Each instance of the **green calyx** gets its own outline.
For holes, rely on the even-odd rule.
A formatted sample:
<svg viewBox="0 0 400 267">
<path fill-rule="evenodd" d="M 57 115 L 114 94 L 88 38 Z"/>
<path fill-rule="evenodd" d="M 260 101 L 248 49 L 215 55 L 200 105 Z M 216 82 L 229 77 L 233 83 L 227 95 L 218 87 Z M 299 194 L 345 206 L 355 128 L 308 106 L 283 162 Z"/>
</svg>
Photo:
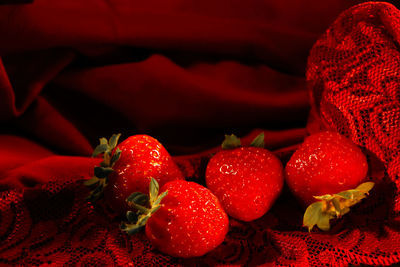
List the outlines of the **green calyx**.
<svg viewBox="0 0 400 267">
<path fill-rule="evenodd" d="M 232 149 L 237 148 L 241 146 L 241 141 L 238 137 L 233 134 L 229 135 L 225 135 L 225 139 L 221 145 L 222 149 Z"/>
<path fill-rule="evenodd" d="M 254 139 L 253 140 L 250 145 L 250 146 L 255 147 L 264 148 L 265 145 L 264 140 L 264 132 L 261 133 Z"/>
<path fill-rule="evenodd" d="M 128 223 L 123 222 L 120 226 L 120 229 L 130 235 L 134 234 L 140 231 L 146 224 L 151 215 L 155 213 L 161 206 L 161 202 L 164 197 L 168 194 L 168 190 L 164 192 L 159 195 L 159 185 L 157 181 L 153 178 L 151 178 L 149 189 L 149 195 L 144 194 L 139 192 L 132 193 L 126 200 L 129 206 L 137 210 L 136 212 L 130 211 L 127 212 L 126 215 Z"/>
<path fill-rule="evenodd" d="M 115 149 L 118 143 L 118 140 L 121 134 L 113 134 L 109 140 L 105 138 L 100 138 L 100 143 L 94 150 L 91 157 L 96 157 L 100 155 L 103 155 L 103 160 L 100 164 L 100 166 L 94 166 L 94 176 L 90 179 L 85 181 L 84 184 L 85 185 L 92 189 L 89 195 L 86 199 L 91 202 L 95 201 L 101 197 L 105 187 L 108 185 L 108 178 L 109 174 L 113 171 L 112 167 L 113 167 L 116 161 L 118 161 L 121 155 L 121 151 L 119 148 Z"/>
<path fill-rule="evenodd" d="M 340 192 L 332 195 L 328 194 L 320 196 L 314 196 L 318 201 L 311 204 L 306 210 L 303 219 L 303 226 L 307 227 L 310 232 L 316 224 L 319 229 L 325 231 L 330 231 L 330 220 L 335 218 L 339 218 L 346 214 L 350 211 L 350 207 L 358 203 L 368 195 L 370 190 L 374 187 L 374 182 L 366 182 L 361 184 L 357 188 Z"/>
<path fill-rule="evenodd" d="M 234 149 L 242 146 L 240 138 L 233 134 L 229 135 L 225 135 L 225 139 L 223 142 L 221 146 L 224 150 L 230 149 Z M 264 142 L 264 133 L 262 132 L 251 142 L 250 146 L 255 147 L 264 148 L 265 143 Z"/>
</svg>

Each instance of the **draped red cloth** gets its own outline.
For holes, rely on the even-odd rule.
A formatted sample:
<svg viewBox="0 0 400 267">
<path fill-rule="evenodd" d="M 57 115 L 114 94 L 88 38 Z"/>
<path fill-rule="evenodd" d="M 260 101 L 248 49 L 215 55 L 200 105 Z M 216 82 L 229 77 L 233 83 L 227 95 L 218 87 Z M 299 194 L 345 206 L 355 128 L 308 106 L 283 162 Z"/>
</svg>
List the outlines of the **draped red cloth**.
<svg viewBox="0 0 400 267">
<path fill-rule="evenodd" d="M 35 0 L 33 4 L 0 6 L 0 230 L 0 265 L 44 266 L 48 265 L 133 266 L 253 265 L 289 266 L 346 266 L 350 264 L 388 265 L 400 261 L 400 126 L 400 12 L 392 4 L 357 1 L 312 0 L 262 1 L 176 1 L 75 0 L 63 1 Z M 223 244 L 203 257 L 183 260 L 164 255 L 154 249 L 142 233 L 129 238 L 118 229 L 120 221 L 103 199 L 94 205 L 84 200 L 87 192 L 81 181 L 90 177 L 98 160 L 89 156 L 99 137 L 121 132 L 122 138 L 139 133 L 149 134 L 160 140 L 171 153 L 187 178 L 202 183 L 209 154 L 217 150 L 224 133 L 235 133 L 243 137 L 245 145 L 263 128 L 267 145 L 284 163 L 307 134 L 323 129 L 338 130 L 363 148 L 369 159 L 370 176 L 377 184 L 370 197 L 334 225 L 330 233 L 308 232 L 302 226 L 302 209 L 286 188 L 271 210 L 261 219 L 248 223 L 231 219 L 229 232 Z"/>
</svg>

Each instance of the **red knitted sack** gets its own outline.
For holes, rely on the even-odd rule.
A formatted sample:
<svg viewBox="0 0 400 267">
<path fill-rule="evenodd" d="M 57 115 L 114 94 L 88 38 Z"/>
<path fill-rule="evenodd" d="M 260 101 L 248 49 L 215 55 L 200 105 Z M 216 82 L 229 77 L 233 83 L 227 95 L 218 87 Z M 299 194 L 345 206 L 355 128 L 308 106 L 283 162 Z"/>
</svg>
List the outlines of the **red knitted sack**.
<svg viewBox="0 0 400 267">
<path fill-rule="evenodd" d="M 102 201 L 94 207 L 83 199 L 87 192 L 82 185 L 82 176 L 69 179 L 60 179 L 26 191 L 11 190 L 0 193 L 0 265 L 43 266 L 173 266 L 214 265 L 333 266 L 345 266 L 352 264 L 388 265 L 400 261 L 400 69 L 400 11 L 388 3 L 366 3 L 354 7 L 343 13 L 314 46 L 310 54 L 307 74 L 312 100 L 312 108 L 308 128 L 310 132 L 325 128 L 333 129 L 349 137 L 367 152 L 370 165 L 370 177 L 378 183 L 369 197 L 334 225 L 329 233 L 309 232 L 301 226 L 302 210 L 289 192 L 285 191 L 276 204 L 263 218 L 249 223 L 243 223 L 231 219 L 230 231 L 223 244 L 204 257 L 184 260 L 163 255 L 154 249 L 144 235 L 127 236 L 118 229 L 119 221 Z M 194 180 L 201 177 L 208 158 L 204 156 L 176 158 L 183 171 Z"/>
</svg>

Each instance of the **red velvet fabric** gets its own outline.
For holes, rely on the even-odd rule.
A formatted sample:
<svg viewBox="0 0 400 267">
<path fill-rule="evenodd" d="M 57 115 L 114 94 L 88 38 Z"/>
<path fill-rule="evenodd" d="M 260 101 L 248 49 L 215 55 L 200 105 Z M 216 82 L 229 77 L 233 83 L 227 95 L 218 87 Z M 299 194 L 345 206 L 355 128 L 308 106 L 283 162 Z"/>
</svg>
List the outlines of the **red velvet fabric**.
<svg viewBox="0 0 400 267">
<path fill-rule="evenodd" d="M 342 11 L 363 1 L 306 0 L 264 1 L 176 1 L 75 0 L 63 1 L 35 0 L 33 4 L 0 6 L 0 201 L 0 265 L 81 265 L 100 266 L 217 265 L 344 266 L 351 264 L 390 264 L 400 261 L 398 201 L 399 145 L 398 138 L 399 98 L 397 64 L 384 65 L 367 80 L 360 78 L 365 83 L 377 82 L 369 91 L 386 90 L 378 78 L 389 73 L 393 101 L 387 109 L 386 124 L 377 119 L 385 129 L 374 126 L 358 132 L 360 120 L 366 121 L 370 110 L 363 111 L 356 124 L 340 117 L 348 109 L 361 110 L 360 105 L 350 106 L 338 96 L 333 97 L 337 83 L 374 58 L 375 54 L 364 54 L 367 44 L 379 42 L 382 53 L 395 62 L 398 52 L 400 16 L 397 9 L 389 4 L 369 3 L 349 9 L 333 23 Z M 118 230 L 119 219 L 102 200 L 94 206 L 84 200 L 87 192 L 81 181 L 90 177 L 94 166 L 99 160 L 88 157 L 100 137 L 122 132 L 122 138 L 139 133 L 149 134 L 160 140 L 172 154 L 187 178 L 202 183 L 206 164 L 211 152 L 217 151 L 224 133 L 234 132 L 243 137 L 245 144 L 263 129 L 266 135 L 266 147 L 278 155 L 284 164 L 307 133 L 329 127 L 341 132 L 363 147 L 369 155 L 370 177 L 379 183 L 370 198 L 335 225 L 330 233 L 307 232 L 301 227 L 302 209 L 286 189 L 270 212 L 257 221 L 246 223 L 230 220 L 230 232 L 222 245 L 204 257 L 185 260 L 170 257 L 155 250 L 142 233 L 129 238 Z M 360 82 L 339 85 L 344 92 L 355 91 Z M 364 33 L 363 23 L 382 32 L 371 34 Z M 371 129 L 380 132 L 378 146 L 371 137 Z M 353 36 L 365 36 L 365 42 L 355 42 Z M 381 102 L 371 102 L 371 106 L 379 106 Z M 378 152 L 387 145 L 384 155 Z M 320 36 L 332 23 L 326 35 Z M 309 53 L 307 80 L 305 76 Z M 328 105 L 338 105 L 338 111 Z M 378 18 L 369 22 L 370 15 Z"/>
</svg>

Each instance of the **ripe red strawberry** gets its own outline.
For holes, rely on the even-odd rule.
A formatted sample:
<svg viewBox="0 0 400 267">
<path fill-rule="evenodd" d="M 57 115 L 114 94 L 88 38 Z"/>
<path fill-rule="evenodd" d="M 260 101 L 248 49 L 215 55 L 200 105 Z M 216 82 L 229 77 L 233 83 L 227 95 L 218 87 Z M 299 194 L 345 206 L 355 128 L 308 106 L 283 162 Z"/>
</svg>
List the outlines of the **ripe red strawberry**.
<svg viewBox="0 0 400 267">
<path fill-rule="evenodd" d="M 223 148 L 233 148 L 229 150 L 223 150 L 214 155 L 209 161 L 206 172 L 206 183 L 208 188 L 217 196 L 228 215 L 240 220 L 247 221 L 251 221 L 261 217 L 269 210 L 281 192 L 283 185 L 283 168 L 279 159 L 269 151 L 263 148 L 264 141 L 264 135 L 262 134 L 253 141 L 252 145 L 260 147 L 240 147 L 240 140 L 233 135 L 227 136 L 223 144 Z"/>
<path fill-rule="evenodd" d="M 100 139 L 100 144 L 94 151 L 95 156 L 103 152 L 104 160 L 100 167 L 95 167 L 95 178 L 105 179 L 103 184 L 100 183 L 101 188 L 96 188 L 95 197 L 97 199 L 103 188 L 106 199 L 114 210 L 121 212 L 126 212 L 129 208 L 126 203 L 126 198 L 133 192 L 148 192 L 150 179 L 155 178 L 159 184 L 163 185 L 170 181 L 184 178 L 181 172 L 166 149 L 155 139 L 147 135 L 135 135 L 128 138 L 121 143 L 116 147 L 119 135 L 113 135 L 109 142 L 104 138 Z"/>
<path fill-rule="evenodd" d="M 287 164 L 285 168 L 285 176 L 286 182 L 293 193 L 304 205 L 308 205 L 318 200 L 318 202 L 306 211 L 304 224 L 311 229 L 315 223 L 323 230 L 329 230 L 329 219 L 333 218 L 337 216 L 341 216 L 349 211 L 348 207 L 360 201 L 371 188 L 371 183 L 364 184 L 362 187 L 356 188 L 361 183 L 365 181 L 368 169 L 366 158 L 360 149 L 351 141 L 338 133 L 326 131 L 314 134 L 306 138 L 304 142 L 292 156 Z M 315 220 L 318 216 L 322 220 Z"/>
<path fill-rule="evenodd" d="M 222 243 L 228 231 L 229 225 L 228 217 L 221 206 L 217 198 L 206 188 L 198 184 L 181 180 L 175 180 L 164 185 L 160 190 L 162 193 L 158 196 L 158 184 L 153 178 L 150 185 L 150 192 L 149 196 L 138 193 L 132 194 L 127 201 L 134 208 L 138 210 L 136 214 L 132 212 L 127 212 L 128 224 L 124 223 L 121 225 L 121 229 L 129 234 L 135 233 L 144 227 L 146 235 L 154 246 L 159 250 L 171 256 L 184 258 L 202 256 Z"/>
</svg>

